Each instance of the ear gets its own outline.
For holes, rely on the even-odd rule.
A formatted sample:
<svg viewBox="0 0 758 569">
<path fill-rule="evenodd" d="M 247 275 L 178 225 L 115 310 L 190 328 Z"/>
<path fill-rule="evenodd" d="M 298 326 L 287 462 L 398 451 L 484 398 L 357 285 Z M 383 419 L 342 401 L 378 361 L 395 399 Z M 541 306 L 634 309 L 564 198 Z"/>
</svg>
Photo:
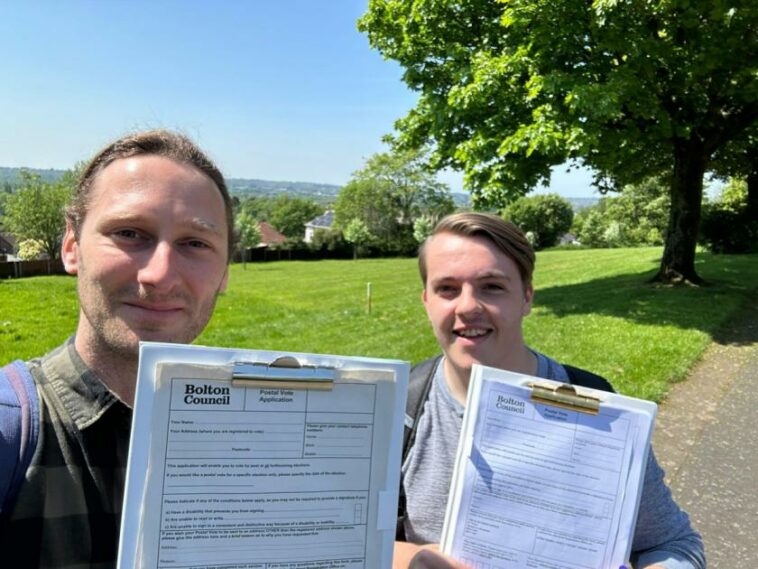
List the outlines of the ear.
<svg viewBox="0 0 758 569">
<path fill-rule="evenodd" d="M 527 316 L 531 311 L 534 294 L 533 286 L 530 283 L 526 288 L 524 295 L 524 303 L 522 307 L 522 316 Z"/>
<path fill-rule="evenodd" d="M 61 247 L 61 258 L 65 269 L 68 274 L 74 275 L 78 275 L 78 258 L 79 254 L 78 249 L 79 247 L 74 230 L 68 222 L 66 228 Z"/>
</svg>

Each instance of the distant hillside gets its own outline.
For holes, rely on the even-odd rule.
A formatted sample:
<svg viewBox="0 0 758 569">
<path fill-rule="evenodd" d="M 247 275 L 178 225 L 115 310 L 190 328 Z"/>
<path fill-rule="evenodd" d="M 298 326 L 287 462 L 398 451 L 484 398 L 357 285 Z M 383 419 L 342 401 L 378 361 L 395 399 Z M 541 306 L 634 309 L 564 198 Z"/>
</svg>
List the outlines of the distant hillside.
<svg viewBox="0 0 758 569">
<path fill-rule="evenodd" d="M 255 179 L 248 179 L 230 178 L 225 180 L 231 193 L 241 198 L 256 196 L 276 196 L 281 194 L 309 198 L 321 203 L 333 202 L 339 193 L 341 186 L 308 182 L 276 181 L 271 181 Z"/>
<path fill-rule="evenodd" d="M 20 182 L 20 172 L 23 168 L 16 168 L 0 167 L 0 185 L 8 184 L 14 188 Z M 64 173 L 64 170 L 46 169 L 24 168 L 27 170 L 39 175 L 44 181 L 53 182 L 61 178 Z"/>
<path fill-rule="evenodd" d="M 226 182 L 232 195 L 237 196 L 241 199 L 256 196 L 276 196 L 282 194 L 312 199 L 318 203 L 327 204 L 335 200 L 341 189 L 338 185 L 309 182 L 277 181 L 237 178 L 227 178 Z M 0 190 L 14 190 L 19 181 L 19 173 L 21 168 L 0 167 Z M 50 169 L 36 169 L 27 169 L 39 175 L 46 181 L 56 181 L 64 174 L 64 170 Z M 567 198 L 575 211 L 589 207 L 597 203 L 598 198 Z M 465 208 L 470 206 L 470 196 L 462 192 L 451 192 L 457 208 Z"/>
<path fill-rule="evenodd" d="M 337 185 L 309 182 L 277 181 L 237 178 L 228 178 L 226 181 L 231 194 L 237 196 L 242 199 L 255 196 L 275 196 L 283 194 L 308 198 L 323 204 L 334 202 L 342 187 Z M 20 179 L 19 174 L 21 168 L 0 167 L 0 186 L 5 186 L 6 189 L 15 189 Z M 48 169 L 46 170 L 29 168 L 29 170 L 40 175 L 45 181 L 56 181 L 64 174 L 63 170 Z M 469 198 L 467 194 L 459 193 L 453 193 L 453 199 L 458 207 L 465 207 L 469 205 Z"/>
<path fill-rule="evenodd" d="M 597 204 L 600 198 L 590 197 L 592 198 L 583 197 L 581 198 L 566 198 L 571 204 L 574 211 L 577 212 L 583 209 L 589 208 Z"/>
</svg>

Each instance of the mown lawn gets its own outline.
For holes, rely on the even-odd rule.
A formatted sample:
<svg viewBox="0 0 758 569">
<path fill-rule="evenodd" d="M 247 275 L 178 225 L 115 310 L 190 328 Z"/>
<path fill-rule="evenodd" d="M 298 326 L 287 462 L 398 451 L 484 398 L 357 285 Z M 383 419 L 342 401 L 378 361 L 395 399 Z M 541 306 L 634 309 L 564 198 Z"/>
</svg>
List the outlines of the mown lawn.
<svg viewBox="0 0 758 569">
<path fill-rule="evenodd" d="M 623 393 L 659 401 L 673 382 L 682 378 L 715 336 L 742 304 L 758 297 L 758 256 L 698 256 L 698 271 L 713 284 L 700 288 L 666 288 L 644 284 L 655 272 L 661 251 L 657 248 L 601 250 L 549 251 L 539 253 L 535 275 L 535 308 L 525 324 L 527 342 L 561 361 L 587 368 L 609 378 Z M 416 362 L 438 351 L 420 301 L 421 286 L 414 259 L 369 259 L 354 261 L 281 262 L 232 266 L 229 290 L 220 297 L 214 319 L 196 343 L 207 345 L 397 358 Z M 42 277 L 0 282 L 0 362 L 39 355 L 63 341 L 75 328 L 77 315 L 75 279 L 68 277 Z M 366 284 L 372 282 L 373 298 L 371 315 L 366 313 Z"/>
</svg>

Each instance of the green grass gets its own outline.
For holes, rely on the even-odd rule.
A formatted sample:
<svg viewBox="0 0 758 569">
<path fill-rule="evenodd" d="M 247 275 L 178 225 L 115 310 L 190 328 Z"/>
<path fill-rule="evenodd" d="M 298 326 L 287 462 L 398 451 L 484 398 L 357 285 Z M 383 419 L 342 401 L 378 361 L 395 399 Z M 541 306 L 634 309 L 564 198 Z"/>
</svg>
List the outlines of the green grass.
<svg viewBox="0 0 758 569">
<path fill-rule="evenodd" d="M 680 380 L 739 307 L 758 293 L 758 256 L 698 256 L 698 272 L 713 285 L 700 288 L 654 287 L 645 283 L 656 271 L 661 251 L 657 248 L 601 250 L 549 251 L 539 253 L 535 278 L 535 308 L 525 323 L 525 335 L 530 345 L 562 361 L 584 367 L 609 378 L 622 393 L 659 401 L 673 382 Z M 206 345 L 396 358 L 416 362 L 438 351 L 420 301 L 421 288 L 414 259 L 369 259 L 356 261 L 284 262 L 232 266 L 229 290 L 220 297 L 214 319 L 196 343 Z M 63 341 L 76 327 L 75 279 L 68 277 L 41 277 L 0 282 L 0 362 L 39 355 Z M 373 286 L 373 311 L 366 314 L 366 282 Z"/>
</svg>

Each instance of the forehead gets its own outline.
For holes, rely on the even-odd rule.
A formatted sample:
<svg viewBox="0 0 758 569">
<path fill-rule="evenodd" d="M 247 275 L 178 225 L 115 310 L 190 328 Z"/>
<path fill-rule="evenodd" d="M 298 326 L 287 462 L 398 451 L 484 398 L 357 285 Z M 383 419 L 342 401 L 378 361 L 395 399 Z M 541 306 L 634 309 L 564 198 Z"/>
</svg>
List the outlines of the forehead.
<svg viewBox="0 0 758 569">
<path fill-rule="evenodd" d="M 502 274 L 506 276 L 519 276 L 518 268 L 515 262 L 503 252 L 490 240 L 484 237 L 476 236 L 466 236 L 444 232 L 431 237 L 424 248 L 427 279 L 460 278 L 473 278 L 495 274 Z"/>
<path fill-rule="evenodd" d="M 147 155 L 115 160 L 101 171 L 94 180 L 83 225 L 105 223 L 109 220 L 139 220 L 177 228 L 183 225 L 205 228 L 215 233 L 226 235 L 226 208 L 221 193 L 213 180 L 193 166 L 159 156 Z"/>
<path fill-rule="evenodd" d="M 152 155 L 143 155 L 115 160 L 100 171 L 94 179 L 88 206 L 87 217 L 115 209 L 133 209 L 135 213 L 140 213 L 144 210 L 170 209 L 175 213 L 189 213 L 191 209 L 197 214 L 212 218 L 220 216 L 225 221 L 225 205 L 219 189 L 211 179 L 198 169 L 191 165 L 174 161 L 168 158 Z"/>
</svg>

